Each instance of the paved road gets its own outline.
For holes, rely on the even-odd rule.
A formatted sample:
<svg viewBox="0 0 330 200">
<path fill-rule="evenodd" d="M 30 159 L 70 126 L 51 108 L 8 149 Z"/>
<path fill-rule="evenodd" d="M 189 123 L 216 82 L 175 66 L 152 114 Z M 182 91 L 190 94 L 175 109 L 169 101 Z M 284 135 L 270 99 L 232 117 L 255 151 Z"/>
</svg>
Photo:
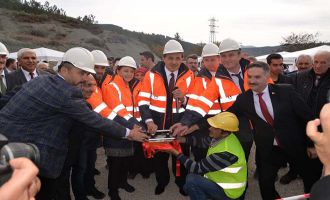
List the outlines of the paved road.
<svg viewBox="0 0 330 200">
<path fill-rule="evenodd" d="M 187 200 L 190 198 L 182 196 L 179 192 L 177 187 L 174 183 L 174 178 L 172 175 L 170 183 L 166 188 L 165 192 L 160 195 L 154 195 L 154 190 L 156 183 L 154 174 L 152 174 L 149 179 L 143 179 L 141 175 L 137 175 L 134 180 L 129 180 L 129 183 L 135 187 L 136 191 L 133 193 L 128 193 L 124 190 L 120 190 L 120 195 L 123 200 Z M 249 186 L 246 196 L 245 200 L 259 200 L 261 199 L 257 180 L 253 178 L 253 174 L 255 169 L 254 160 L 254 149 L 253 147 L 251 154 L 249 162 L 249 180 L 248 178 Z M 97 176 L 96 177 L 97 188 L 107 194 L 107 178 L 108 174 L 105 168 L 105 159 L 104 152 L 101 147 L 98 151 L 98 157 L 96 165 L 96 168 L 101 171 L 101 175 Z M 297 179 L 288 185 L 283 185 L 278 182 L 276 184 L 277 189 L 280 194 L 284 197 L 297 195 L 303 193 L 303 187 L 301 179 Z M 280 177 L 287 172 L 287 169 L 282 169 L 279 173 L 279 177 Z M 108 196 L 104 199 L 106 200 L 110 199 Z"/>
</svg>

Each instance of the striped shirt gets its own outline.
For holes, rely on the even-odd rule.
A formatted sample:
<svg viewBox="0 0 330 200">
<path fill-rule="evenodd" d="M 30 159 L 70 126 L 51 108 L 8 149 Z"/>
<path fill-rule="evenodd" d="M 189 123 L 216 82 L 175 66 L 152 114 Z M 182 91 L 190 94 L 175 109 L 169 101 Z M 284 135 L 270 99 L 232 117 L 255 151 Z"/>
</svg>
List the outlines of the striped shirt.
<svg viewBox="0 0 330 200">
<path fill-rule="evenodd" d="M 183 154 L 179 154 L 177 158 L 185 167 L 189 172 L 199 174 L 204 174 L 210 172 L 218 171 L 229 166 L 230 166 L 236 162 L 237 162 L 238 158 L 237 156 L 228 152 L 224 151 L 224 152 L 215 153 L 210 155 L 203 159 L 199 162 L 195 162 L 194 160 L 190 159 L 184 155 Z M 193 146 L 206 147 L 207 147 L 212 143 L 217 143 L 220 141 L 214 141 L 209 137 L 202 137 L 198 139 L 192 135 L 190 135 L 187 139 L 186 143 L 187 143 Z"/>
</svg>

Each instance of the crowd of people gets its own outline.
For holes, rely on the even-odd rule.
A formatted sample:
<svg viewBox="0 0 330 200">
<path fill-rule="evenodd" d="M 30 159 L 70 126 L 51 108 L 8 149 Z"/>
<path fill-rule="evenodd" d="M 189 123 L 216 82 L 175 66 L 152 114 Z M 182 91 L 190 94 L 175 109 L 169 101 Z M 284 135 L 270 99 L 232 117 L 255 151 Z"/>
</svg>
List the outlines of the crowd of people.
<svg viewBox="0 0 330 200">
<path fill-rule="evenodd" d="M 276 53 L 268 55 L 266 63 L 244 55 L 238 42 L 229 38 L 222 41 L 219 46 L 211 43 L 205 45 L 201 54 L 201 64 L 195 54 L 184 57 L 184 49 L 178 41 L 170 40 L 165 44 L 161 61 L 155 63 L 155 56 L 149 51 L 141 52 L 139 67 L 131 55 L 120 58 L 107 57 L 102 51 L 75 47 L 66 51 L 60 63 L 52 69 L 47 61 L 39 61 L 35 51 L 28 48 L 19 49 L 16 60 L 7 57 L 9 53 L 5 45 L 0 42 L 0 132 L 12 142 L 34 143 L 40 151 L 40 161 L 36 167 L 26 159 L 13 159 L 10 163 L 14 171 L 12 179 L 0 189 L 0 195 L 4 191 L 3 187 L 10 188 L 14 179 L 24 172 L 19 166 L 26 166 L 32 170 L 24 176 L 31 181 L 19 190 L 24 196 L 44 200 L 60 200 L 71 199 L 70 187 L 76 200 L 85 200 L 92 196 L 97 199 L 105 198 L 105 194 L 96 188 L 94 176 L 100 173 L 95 167 L 97 149 L 102 146 L 105 150 L 108 173 L 108 195 L 113 200 L 121 199 L 119 189 L 132 193 L 136 190 L 127 180 L 140 173 L 146 179 L 154 172 L 156 178 L 155 195 L 162 195 L 170 181 L 169 159 L 171 155 L 172 170 L 179 193 L 194 200 L 213 199 L 246 199 L 248 162 L 253 142 L 256 146 L 255 165 L 262 199 L 268 200 L 281 198 L 275 187 L 278 169 L 289 164 L 289 172 L 280 178 L 281 184 L 287 184 L 298 177 L 302 177 L 305 194 L 314 191 L 315 199 L 330 198 L 322 189 L 311 187 L 323 187 L 328 182 L 329 154 L 329 105 L 325 106 L 329 100 L 330 78 L 330 52 L 321 51 L 312 56 L 300 55 L 296 61 L 297 71 L 289 72 L 284 69 L 283 57 Z M 155 144 L 150 138 L 165 132 L 176 139 Z M 308 133 L 309 139 L 306 134 L 306 126 L 309 121 Z"/>
</svg>

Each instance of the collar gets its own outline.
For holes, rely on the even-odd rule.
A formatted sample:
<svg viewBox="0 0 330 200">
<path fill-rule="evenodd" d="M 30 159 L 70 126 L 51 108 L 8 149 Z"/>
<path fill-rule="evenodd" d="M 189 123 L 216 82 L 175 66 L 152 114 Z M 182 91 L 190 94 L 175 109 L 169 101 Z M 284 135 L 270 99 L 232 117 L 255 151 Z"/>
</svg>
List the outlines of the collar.
<svg viewBox="0 0 330 200">
<path fill-rule="evenodd" d="M 171 73 L 173 73 L 175 78 L 176 79 L 178 75 L 178 70 L 177 70 L 173 72 L 169 71 L 166 67 L 167 66 L 164 66 L 165 72 L 167 76 L 170 76 Z"/>
<path fill-rule="evenodd" d="M 3 70 L 5 70 L 4 68 L 0 74 L 1 76 L 5 76 L 5 71 Z"/>
<path fill-rule="evenodd" d="M 264 94 L 265 94 L 269 91 L 268 88 L 268 84 L 262 92 Z M 256 92 L 252 90 L 253 94 L 257 96 L 259 93 Z"/>
<path fill-rule="evenodd" d="M 232 72 L 228 70 L 227 70 L 232 77 L 233 74 L 237 75 L 235 74 L 240 74 L 242 72 L 241 68 L 239 68 L 239 72 L 237 73 Z M 242 75 L 243 77 L 243 74 Z"/>
<path fill-rule="evenodd" d="M 58 76 L 64 80 L 66 79 L 61 75 L 58 73 L 57 74 Z"/>
<path fill-rule="evenodd" d="M 25 75 L 30 75 L 30 72 L 29 72 L 25 70 L 21 67 L 21 69 Z M 37 74 L 36 69 L 33 71 L 34 75 L 36 75 Z"/>
</svg>

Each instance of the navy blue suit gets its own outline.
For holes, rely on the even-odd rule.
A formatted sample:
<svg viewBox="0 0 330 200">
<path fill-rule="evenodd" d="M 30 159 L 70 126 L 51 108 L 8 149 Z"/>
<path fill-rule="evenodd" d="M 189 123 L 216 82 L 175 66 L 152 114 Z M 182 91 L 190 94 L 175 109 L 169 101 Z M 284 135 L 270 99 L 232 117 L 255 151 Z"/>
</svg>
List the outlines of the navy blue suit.
<svg viewBox="0 0 330 200">
<path fill-rule="evenodd" d="M 75 120 L 101 131 L 104 135 L 119 138 L 124 138 L 126 134 L 126 129 L 117 123 L 108 119 L 102 117 L 98 114 L 88 108 L 82 96 L 80 89 L 71 85 L 66 82 L 58 75 L 52 75 L 48 76 L 40 76 L 23 85 L 9 101 L 0 111 L 0 132 L 6 136 L 12 142 L 24 142 L 36 144 L 40 151 L 40 162 L 39 167 L 41 176 L 48 178 L 55 178 L 59 176 L 67 154 L 68 146 L 68 135 L 73 121 Z"/>
</svg>

